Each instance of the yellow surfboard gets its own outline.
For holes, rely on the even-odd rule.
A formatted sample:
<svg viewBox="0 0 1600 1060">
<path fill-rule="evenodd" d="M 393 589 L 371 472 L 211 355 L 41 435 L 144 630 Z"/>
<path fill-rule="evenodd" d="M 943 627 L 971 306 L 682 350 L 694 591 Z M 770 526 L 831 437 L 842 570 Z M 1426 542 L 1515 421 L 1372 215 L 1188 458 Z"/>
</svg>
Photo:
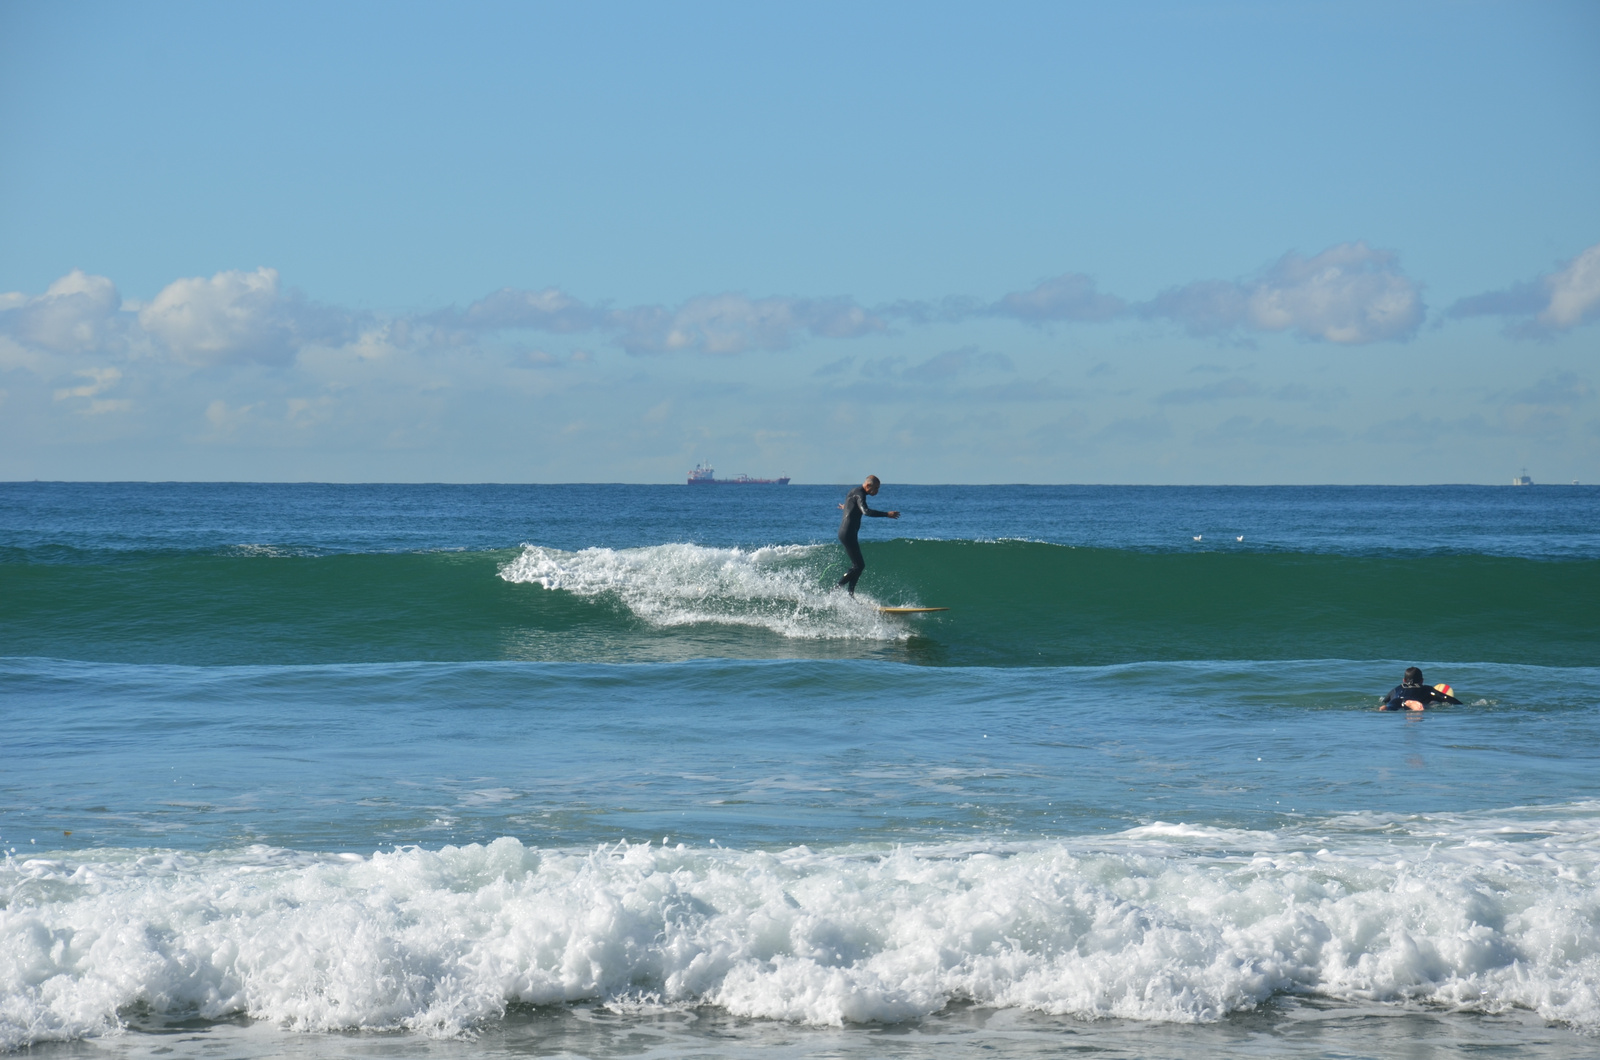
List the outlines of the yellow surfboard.
<svg viewBox="0 0 1600 1060">
<path fill-rule="evenodd" d="M 945 607 L 880 607 L 879 612 L 887 614 L 915 614 L 946 611 L 951 608 Z"/>
</svg>

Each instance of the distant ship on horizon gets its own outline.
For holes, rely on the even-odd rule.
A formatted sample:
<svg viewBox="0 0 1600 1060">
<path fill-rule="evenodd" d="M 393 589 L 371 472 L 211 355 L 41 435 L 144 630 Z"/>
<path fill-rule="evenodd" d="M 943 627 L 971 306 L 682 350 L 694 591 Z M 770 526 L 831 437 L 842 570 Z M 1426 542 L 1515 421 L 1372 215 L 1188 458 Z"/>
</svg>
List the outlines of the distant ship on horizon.
<svg viewBox="0 0 1600 1060">
<path fill-rule="evenodd" d="M 714 470 L 710 465 L 697 464 L 695 468 L 688 473 L 687 483 L 691 485 L 700 484 L 768 484 L 787 485 L 791 480 L 786 475 L 775 479 L 751 477 L 743 474 L 728 479 L 715 479 Z"/>
<path fill-rule="evenodd" d="M 1530 486 L 1534 484 L 1532 478 L 1527 474 L 1526 467 L 1521 474 L 1513 478 L 1512 485 L 1517 486 Z"/>
</svg>

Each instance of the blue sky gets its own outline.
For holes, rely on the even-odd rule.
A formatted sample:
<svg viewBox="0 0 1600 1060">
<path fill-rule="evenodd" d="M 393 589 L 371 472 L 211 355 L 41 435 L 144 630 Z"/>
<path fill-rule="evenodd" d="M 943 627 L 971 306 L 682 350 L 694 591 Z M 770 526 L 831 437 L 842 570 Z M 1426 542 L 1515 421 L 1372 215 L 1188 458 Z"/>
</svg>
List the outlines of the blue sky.
<svg viewBox="0 0 1600 1060">
<path fill-rule="evenodd" d="M 45 4 L 0 2 L 0 478 L 679 482 L 693 463 L 805 481 L 1032 482 L 1504 482 L 1525 466 L 1537 481 L 1600 481 L 1600 9 L 1595 3 L 676 4 Z"/>
</svg>

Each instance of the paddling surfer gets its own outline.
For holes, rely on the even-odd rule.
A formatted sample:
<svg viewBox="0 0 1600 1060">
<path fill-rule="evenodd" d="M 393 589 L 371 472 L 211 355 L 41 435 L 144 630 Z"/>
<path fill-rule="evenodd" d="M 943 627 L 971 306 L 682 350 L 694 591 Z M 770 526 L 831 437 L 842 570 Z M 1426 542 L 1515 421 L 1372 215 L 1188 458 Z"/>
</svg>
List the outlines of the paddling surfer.
<svg viewBox="0 0 1600 1060">
<path fill-rule="evenodd" d="M 1384 711 L 1424 711 L 1429 703 L 1446 703 L 1458 705 L 1462 702 L 1450 694 L 1452 690 L 1449 685 L 1427 686 L 1420 668 L 1413 666 L 1404 671 L 1402 684 L 1391 690 L 1384 698 L 1377 710 Z"/>
<path fill-rule="evenodd" d="M 845 511 L 838 532 L 838 538 L 852 564 L 850 568 L 837 584 L 845 587 L 853 598 L 857 582 L 866 567 L 857 538 L 863 516 L 897 518 L 901 514 L 897 511 L 880 511 L 872 509 L 867 503 L 867 498 L 878 494 L 881 482 L 876 475 L 868 475 L 862 486 L 851 489 L 844 503 L 838 506 Z"/>
</svg>

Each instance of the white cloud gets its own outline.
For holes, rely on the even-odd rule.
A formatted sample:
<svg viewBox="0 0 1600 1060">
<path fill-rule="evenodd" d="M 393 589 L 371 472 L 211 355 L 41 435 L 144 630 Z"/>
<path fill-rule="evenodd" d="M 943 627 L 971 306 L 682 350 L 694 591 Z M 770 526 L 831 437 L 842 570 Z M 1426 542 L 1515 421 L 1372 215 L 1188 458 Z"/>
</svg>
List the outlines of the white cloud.
<svg viewBox="0 0 1600 1060">
<path fill-rule="evenodd" d="M 391 351 L 395 332 L 410 342 L 411 323 L 406 318 L 360 329 L 361 315 L 309 302 L 298 293 L 281 291 L 277 271 L 264 267 L 251 272 L 232 271 L 174 281 L 146 304 L 122 300 L 113 281 L 76 270 L 52 282 L 42 295 L 0 294 L 0 370 L 22 368 L 47 379 L 84 367 L 84 360 L 118 359 L 130 373 L 138 362 L 195 366 L 252 362 L 285 365 L 309 348 L 350 347 L 357 358 L 377 359 Z M 59 392 L 81 398 L 77 385 Z M 113 406 L 97 399 L 95 407 L 106 412 Z"/>
<path fill-rule="evenodd" d="M 53 395 L 56 400 L 93 397 L 103 392 L 120 381 L 122 374 L 120 370 L 114 367 L 81 369 L 75 375 L 89 379 L 90 383 L 77 387 L 57 389 Z"/>
<path fill-rule="evenodd" d="M 1510 333 L 1525 337 L 1542 337 L 1600 319 L 1600 243 L 1583 251 L 1556 271 L 1502 290 L 1487 292 L 1459 300 L 1449 310 L 1450 317 L 1462 317 L 1492 315 L 1513 318 Z"/>
<path fill-rule="evenodd" d="M 452 349 L 470 350 L 497 333 L 526 329 L 562 334 L 597 333 L 633 354 L 688 352 L 721 355 L 788 349 L 804 339 L 849 339 L 884 332 L 890 318 L 921 324 L 1003 316 L 1029 323 L 1106 321 L 1131 314 L 1175 319 L 1199 335 L 1239 330 L 1290 330 L 1304 337 L 1341 343 L 1409 337 L 1423 313 L 1417 287 L 1397 270 L 1392 255 L 1356 243 L 1336 246 L 1308 260 L 1292 253 L 1249 282 L 1204 281 L 1177 288 L 1139 307 L 1097 290 L 1093 279 L 1082 273 L 1063 274 L 989 303 L 966 295 L 866 309 L 850 298 L 752 297 L 736 293 L 696 296 L 676 306 L 611 307 L 584 302 L 554 287 L 531 291 L 505 287 L 461 309 L 383 318 L 316 304 L 281 286 L 278 271 L 269 267 L 174 280 L 147 303 L 123 301 L 111 280 L 74 270 L 40 295 L 0 294 L 0 368 L 25 367 L 46 376 L 75 366 L 57 359 L 161 353 L 172 365 L 197 367 L 248 364 L 320 366 L 392 360 L 405 353 L 437 357 Z M 1552 319 L 1565 320 L 1589 312 L 1600 267 L 1586 256 L 1553 281 Z"/>
<path fill-rule="evenodd" d="M 1111 319 L 1124 311 L 1126 304 L 1122 299 L 1096 291 L 1095 280 L 1083 274 L 1070 273 L 1042 282 L 1030 291 L 1009 293 L 988 309 L 994 315 L 1008 316 L 1032 323 L 1043 323 L 1051 321 L 1102 321 Z"/>
<path fill-rule="evenodd" d="M 608 319 L 623 330 L 619 341 L 629 353 L 656 353 L 688 350 L 716 354 L 736 354 L 756 350 L 780 350 L 788 348 L 800 334 L 831 338 L 856 337 L 885 329 L 883 321 L 848 299 L 802 299 L 775 297 L 752 299 L 735 293 L 692 298 L 673 312 L 657 306 L 614 311 Z"/>
<path fill-rule="evenodd" d="M 1167 291 L 1135 309 L 1143 317 L 1173 319 L 1195 335 L 1212 335 L 1238 331 L 1292 332 L 1303 339 L 1349 344 L 1409 339 L 1421 324 L 1425 312 L 1418 285 L 1399 270 L 1394 254 L 1357 242 L 1336 245 L 1308 259 L 1291 251 L 1257 277 L 1246 281 L 1200 281 Z"/>
<path fill-rule="evenodd" d="M 97 397 L 116 385 L 122 378 L 122 372 L 114 367 L 80 369 L 75 374 L 90 381 L 84 385 L 56 389 L 53 396 L 55 400 L 88 399 L 86 404 L 78 407 L 76 411 L 84 415 L 98 415 L 131 408 L 131 401 L 124 399 L 109 399 Z"/>
<path fill-rule="evenodd" d="M 730 355 L 754 350 L 786 350 L 800 337 L 850 338 L 885 329 L 884 321 L 848 299 L 758 298 L 732 293 L 693 297 L 678 307 L 642 306 L 613 309 L 589 305 L 555 288 L 534 291 L 505 288 L 471 304 L 465 311 L 446 311 L 419 319 L 434 326 L 434 345 L 460 345 L 476 334 L 522 329 L 568 334 L 591 331 L 612 332 L 625 351 L 636 354 L 695 352 Z"/>
<path fill-rule="evenodd" d="M 1549 302 L 1539 316 L 1540 322 L 1552 328 L 1567 329 L 1600 316 L 1600 244 L 1595 244 L 1579 255 L 1564 268 L 1549 278 L 1550 296 Z"/>
<path fill-rule="evenodd" d="M 79 354 L 102 349 L 116 330 L 115 316 L 122 302 L 112 280 L 74 270 L 50 284 L 44 294 L 37 296 L 13 293 L 0 296 L 0 329 L 25 347 L 61 354 Z"/>
<path fill-rule="evenodd" d="M 337 343 L 348 339 L 352 321 L 346 313 L 309 304 L 301 297 L 280 292 L 277 270 L 263 267 L 253 272 L 222 271 L 209 278 L 198 277 L 175 280 L 139 311 L 138 319 L 145 332 L 160 341 L 177 360 L 192 364 L 245 361 L 283 364 L 293 360 L 300 347 L 314 343 Z"/>
<path fill-rule="evenodd" d="M 1127 303 L 1119 297 L 1099 292 L 1094 279 L 1083 273 L 1068 273 L 1042 281 L 1031 290 L 1011 292 L 991 303 L 972 296 L 954 295 L 934 300 L 903 300 L 879 306 L 874 311 L 878 316 L 904 320 L 913 324 L 954 323 L 986 316 L 1010 318 L 1037 325 L 1060 321 L 1093 322 L 1112 320 L 1127 311 Z"/>
<path fill-rule="evenodd" d="M 1149 302 L 1132 306 L 1119 296 L 1098 291 L 1093 277 L 1071 272 L 1042 282 L 1030 290 L 1013 292 L 990 304 L 968 296 L 953 296 L 934 301 L 902 301 L 878 308 L 878 314 L 917 323 L 954 322 L 985 316 L 1007 317 L 1032 324 L 1109 321 L 1129 315 L 1173 319 L 1195 335 L 1215 335 L 1238 331 L 1292 332 L 1304 339 L 1349 343 L 1410 339 L 1425 315 L 1418 285 L 1399 270 L 1394 254 L 1356 242 L 1336 245 L 1309 259 L 1291 251 L 1255 278 L 1244 281 L 1204 280 L 1168 290 Z"/>
<path fill-rule="evenodd" d="M 383 360 L 408 347 L 412 340 L 409 327 L 402 324 L 392 324 L 363 330 L 347 348 L 359 360 L 370 361 Z"/>
<path fill-rule="evenodd" d="M 292 427 L 305 430 L 327 420 L 333 409 L 333 399 L 325 394 L 314 398 L 297 397 L 286 399 L 284 422 Z"/>
<path fill-rule="evenodd" d="M 1524 336 L 1547 336 L 1600 318 L 1600 243 L 1585 250 L 1557 271 L 1503 290 L 1487 292 L 1459 300 L 1448 310 L 1451 317 L 1494 315 L 1517 318 L 1509 329 L 1514 334 Z"/>
<path fill-rule="evenodd" d="M 223 399 L 215 399 L 208 404 L 205 411 L 205 417 L 211 428 L 211 433 L 200 440 L 219 440 L 235 433 L 240 426 L 249 421 L 251 412 L 258 406 L 256 402 L 231 408 Z"/>
<path fill-rule="evenodd" d="M 0 333 L 0 370 L 25 369 L 41 375 L 45 374 L 44 366 L 45 358 L 37 351 L 25 346 L 6 335 Z"/>
<path fill-rule="evenodd" d="M 281 348 L 287 336 L 273 318 L 278 300 L 278 271 L 263 267 L 250 274 L 240 271 L 221 272 L 209 279 L 197 277 L 177 280 L 165 287 L 139 314 L 140 323 L 147 332 L 164 342 L 170 351 L 181 360 L 198 363 L 224 359 L 241 350 L 262 351 L 276 346 Z"/>
<path fill-rule="evenodd" d="M 605 313 L 590 307 L 555 288 L 533 291 L 504 288 L 470 305 L 457 321 L 461 326 L 478 331 L 506 330 L 524 328 L 559 333 L 572 333 L 590 330 L 604 322 Z"/>
</svg>

